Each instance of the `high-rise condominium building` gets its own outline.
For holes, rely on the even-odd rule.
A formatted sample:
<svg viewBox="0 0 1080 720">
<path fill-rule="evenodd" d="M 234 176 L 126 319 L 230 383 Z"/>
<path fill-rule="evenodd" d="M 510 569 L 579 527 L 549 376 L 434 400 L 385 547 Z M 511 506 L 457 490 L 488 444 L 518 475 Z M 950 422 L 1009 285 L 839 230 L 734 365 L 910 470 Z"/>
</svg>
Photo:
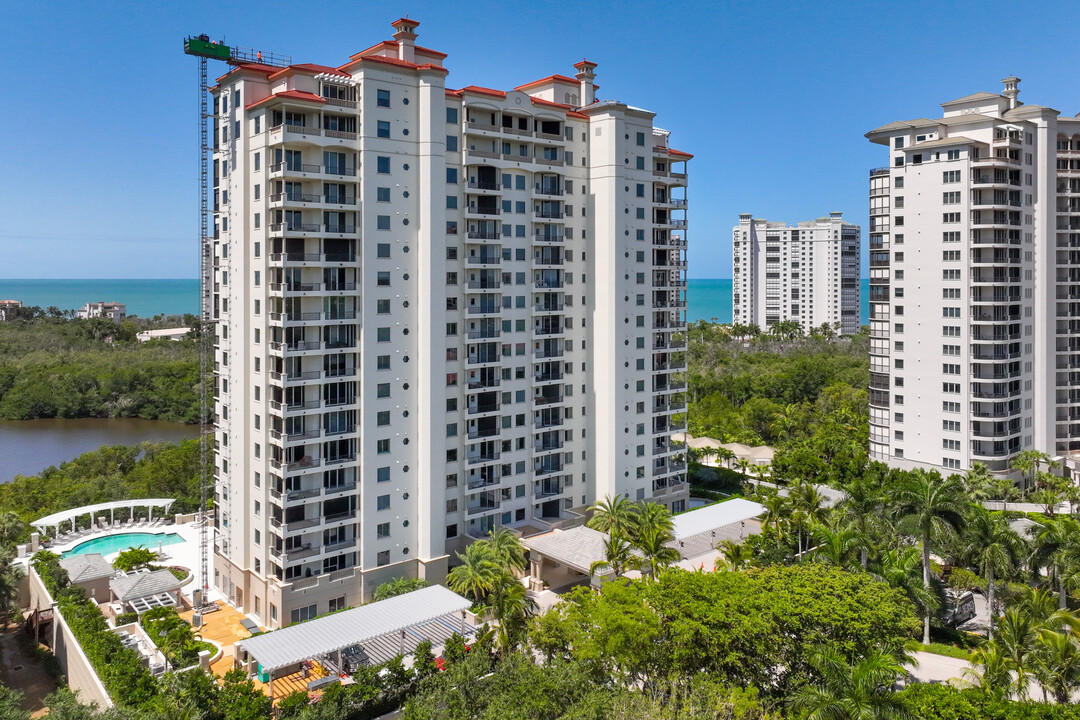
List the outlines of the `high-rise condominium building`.
<svg viewBox="0 0 1080 720">
<path fill-rule="evenodd" d="M 594 63 L 581 61 L 574 78 L 556 74 L 506 91 L 478 87 L 446 88 L 445 54 L 415 44 L 417 21 L 395 21 L 395 35 L 336 66 L 243 64 L 219 79 L 214 89 L 214 200 L 216 215 L 212 308 L 217 319 L 215 584 L 237 605 L 274 627 L 362 602 L 380 582 L 401 575 L 442 581 L 453 553 L 500 525 L 531 532 L 579 521 L 582 508 L 608 494 L 661 502 L 678 511 L 686 504 L 685 460 L 670 438 L 684 414 L 686 153 L 669 148 L 667 132 L 653 126 L 654 113 L 594 97 Z"/>
<path fill-rule="evenodd" d="M 868 133 L 867 138 L 888 148 L 888 166 L 870 172 L 870 316 L 871 332 L 870 449 L 872 457 L 899 466 L 964 470 L 981 461 L 995 471 L 1007 471 L 1018 452 L 1029 448 L 1054 456 L 1080 448 L 1080 322 L 1075 320 L 1080 304 L 1080 160 L 1080 118 L 1062 117 L 1052 108 L 1018 103 L 1018 78 L 1009 77 L 1001 94 L 980 92 L 945 103 L 942 118 L 892 122 Z"/>
<path fill-rule="evenodd" d="M 733 228 L 733 322 L 745 325 L 753 324 L 764 330 L 781 321 L 797 321 L 805 332 L 826 324 L 833 330 L 843 334 L 855 334 L 859 328 L 859 270 L 860 226 L 844 222 L 840 212 L 832 212 L 828 217 L 800 223 L 795 226 L 755 218 L 750 214 L 740 214 L 738 225 Z"/>
</svg>

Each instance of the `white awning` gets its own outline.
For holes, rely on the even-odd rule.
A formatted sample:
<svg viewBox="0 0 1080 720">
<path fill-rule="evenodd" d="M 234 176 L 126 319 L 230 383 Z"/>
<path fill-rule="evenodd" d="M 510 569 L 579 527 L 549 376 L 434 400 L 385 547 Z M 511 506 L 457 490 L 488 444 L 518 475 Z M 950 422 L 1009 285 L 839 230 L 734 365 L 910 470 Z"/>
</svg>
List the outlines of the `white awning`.
<svg viewBox="0 0 1080 720">
<path fill-rule="evenodd" d="M 144 507 L 151 508 L 161 507 L 167 512 L 170 506 L 174 503 L 176 499 L 154 498 L 146 498 L 142 499 L 130 499 L 90 505 L 54 513 L 34 521 L 30 524 L 42 531 L 50 527 L 56 527 L 63 523 L 88 515 L 94 516 L 98 513 L 118 510 Z"/>
<path fill-rule="evenodd" d="M 676 540 L 682 540 L 703 533 L 709 532 L 736 523 L 758 517 L 764 513 L 765 509 L 763 505 L 740 498 L 730 500 L 707 506 L 673 516 L 673 535 Z"/>
<path fill-rule="evenodd" d="M 235 645 L 252 656 L 263 669 L 271 672 L 310 659 L 326 655 L 447 616 L 452 616 L 470 608 L 471 602 L 444 587 L 435 585 L 381 601 L 238 641 Z"/>
</svg>

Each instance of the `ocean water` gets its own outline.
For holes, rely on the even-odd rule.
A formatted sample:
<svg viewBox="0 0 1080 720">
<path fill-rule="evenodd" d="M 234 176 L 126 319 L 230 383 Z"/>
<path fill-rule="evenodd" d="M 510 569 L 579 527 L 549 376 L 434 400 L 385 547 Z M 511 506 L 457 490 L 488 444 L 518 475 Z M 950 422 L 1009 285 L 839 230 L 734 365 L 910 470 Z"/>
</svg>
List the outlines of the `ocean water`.
<svg viewBox="0 0 1080 720">
<path fill-rule="evenodd" d="M 687 318 L 689 322 L 704 320 L 714 320 L 721 323 L 731 323 L 733 314 L 732 306 L 733 302 L 732 279 L 689 279 L 687 285 Z M 868 280 L 863 278 L 860 282 L 860 310 L 861 324 L 868 324 L 869 304 Z"/>
<path fill-rule="evenodd" d="M 136 279 L 22 280 L 0 279 L 0 299 L 20 300 L 26 306 L 57 307 L 63 310 L 80 308 L 88 302 L 119 302 L 127 304 L 127 314 L 148 317 L 163 314 L 168 315 L 195 314 L 199 313 L 199 281 L 195 279 Z"/>
<path fill-rule="evenodd" d="M 122 302 L 127 304 L 128 313 L 144 317 L 162 314 L 171 315 L 189 313 L 196 314 L 199 310 L 199 284 L 197 279 L 144 280 L 123 279 L 119 280 L 0 280 L 0 299 L 14 299 L 22 301 L 24 305 L 55 306 L 64 309 L 77 309 L 87 302 L 95 301 Z M 732 321 L 732 281 L 728 279 L 690 279 L 688 283 L 688 321 L 715 320 L 724 323 Z M 861 280 L 861 323 L 868 323 L 868 279 Z"/>
</svg>

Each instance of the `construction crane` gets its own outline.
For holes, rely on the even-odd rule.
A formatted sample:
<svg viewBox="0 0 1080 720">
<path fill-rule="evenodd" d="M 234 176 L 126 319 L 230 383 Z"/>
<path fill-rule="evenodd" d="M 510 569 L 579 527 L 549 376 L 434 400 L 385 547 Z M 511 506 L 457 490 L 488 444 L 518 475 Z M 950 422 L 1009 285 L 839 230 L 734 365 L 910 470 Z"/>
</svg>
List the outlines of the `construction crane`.
<svg viewBox="0 0 1080 720">
<path fill-rule="evenodd" d="M 228 45 L 210 40 L 206 34 L 185 38 L 184 53 L 198 58 L 199 156 L 199 235 L 200 257 L 200 302 L 201 324 L 198 341 L 200 392 L 200 420 L 202 424 L 199 449 L 200 519 L 200 558 L 201 584 L 194 602 L 193 626 L 200 627 L 203 608 L 209 603 L 208 493 L 213 485 L 208 471 L 209 449 L 214 426 L 209 423 L 209 401 L 207 391 L 213 385 L 211 337 L 216 333 L 212 299 L 213 279 L 213 236 L 210 232 L 209 175 L 210 156 L 214 149 L 209 143 L 208 121 L 215 120 L 215 116 L 208 112 L 208 96 L 207 59 L 223 61 L 233 65 L 252 63 L 281 67 L 291 64 L 291 57 Z"/>
</svg>

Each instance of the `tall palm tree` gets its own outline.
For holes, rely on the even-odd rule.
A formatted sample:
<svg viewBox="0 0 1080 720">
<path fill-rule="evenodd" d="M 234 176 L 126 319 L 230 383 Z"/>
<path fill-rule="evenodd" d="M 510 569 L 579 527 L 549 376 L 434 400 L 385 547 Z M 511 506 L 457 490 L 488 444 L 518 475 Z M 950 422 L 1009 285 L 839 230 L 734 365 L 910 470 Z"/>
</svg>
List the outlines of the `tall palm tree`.
<svg viewBox="0 0 1080 720">
<path fill-rule="evenodd" d="M 471 595 L 478 606 L 485 595 L 493 590 L 503 574 L 503 569 L 498 558 L 486 541 L 477 541 L 466 547 L 465 552 L 456 554 L 461 564 L 451 569 L 447 578 L 447 583 L 452 590 L 462 594 Z"/>
<path fill-rule="evenodd" d="M 878 579 L 905 594 L 922 616 L 936 611 L 944 604 L 944 592 L 939 582 L 933 582 L 929 588 L 924 587 L 922 580 L 922 557 L 918 547 L 910 545 L 885 550 L 881 555 L 873 573 Z"/>
<path fill-rule="evenodd" d="M 894 653 L 882 648 L 872 649 L 863 657 L 851 662 L 833 646 L 825 646 L 812 653 L 809 660 L 813 673 L 811 682 L 796 692 L 790 701 L 791 706 L 806 720 L 885 720 L 911 717 L 902 701 L 893 690 L 896 680 L 907 673 L 904 666 L 913 662 L 904 655 L 899 660 Z"/>
<path fill-rule="evenodd" d="M 812 527 L 823 523 L 828 512 L 825 506 L 825 498 L 816 485 L 808 482 L 797 482 L 789 486 L 789 497 L 793 510 L 793 521 L 798 529 L 799 537 L 799 553 L 803 552 L 803 533 L 805 529 L 808 533 Z"/>
<path fill-rule="evenodd" d="M 849 521 L 858 534 L 860 545 L 859 550 L 860 564 L 864 570 L 868 567 L 868 558 L 872 536 L 881 523 L 882 510 L 885 506 L 887 498 L 883 489 L 882 478 L 867 473 L 847 485 L 844 497 L 839 504 L 838 508 Z"/>
<path fill-rule="evenodd" d="M 943 478 L 935 471 L 914 470 L 910 474 L 907 482 L 902 485 L 898 495 L 900 528 L 921 542 L 924 590 L 929 593 L 931 587 L 930 570 L 931 543 L 959 530 L 962 526 L 965 507 L 960 483 L 953 478 Z M 924 614 L 923 644 L 930 644 L 930 609 L 928 605 Z"/>
<path fill-rule="evenodd" d="M 634 545 L 642 554 L 642 567 L 654 580 L 662 570 L 678 562 L 681 556 L 677 550 L 667 545 L 672 539 L 671 535 L 654 528 L 647 528 L 635 540 Z"/>
<path fill-rule="evenodd" d="M 788 499 L 773 490 L 760 500 L 765 510 L 762 522 L 764 527 L 774 527 L 778 548 L 782 540 L 784 527 L 790 514 L 790 504 Z"/>
<path fill-rule="evenodd" d="M 752 466 L 751 461 L 746 458 L 737 458 L 735 462 L 738 472 L 742 475 L 744 484 L 749 480 L 749 473 Z"/>
<path fill-rule="evenodd" d="M 524 573 L 526 566 L 525 549 L 516 533 L 505 527 L 501 527 L 496 530 L 490 530 L 487 542 L 493 552 L 502 564 L 509 570 Z"/>
<path fill-rule="evenodd" d="M 589 507 L 592 516 L 587 523 L 588 527 L 602 532 L 627 538 L 631 535 L 638 507 L 621 495 L 609 496 Z"/>
<path fill-rule="evenodd" d="M 589 571 L 591 576 L 601 571 L 610 569 L 616 578 L 620 577 L 625 570 L 637 567 L 639 559 L 634 553 L 630 543 L 618 535 L 607 537 L 604 541 L 605 559 L 592 562 Z"/>
<path fill-rule="evenodd" d="M 1039 471 L 1040 464 L 1044 462 L 1049 463 L 1050 459 L 1047 454 L 1034 450 L 1029 450 L 1020 451 L 1013 460 L 1011 465 L 1012 469 L 1020 471 L 1022 480 L 1022 491 L 1025 495 L 1029 488 L 1029 480 L 1034 478 L 1035 474 Z"/>
<path fill-rule="evenodd" d="M 987 597 L 989 612 L 988 639 L 993 640 L 996 607 L 995 602 L 995 575 L 1004 577 L 1020 565 L 1024 552 L 1024 544 L 1018 534 L 1009 526 L 1002 513 L 988 511 L 976 505 L 964 529 L 965 557 L 987 581 Z"/>
<path fill-rule="evenodd" d="M 524 637 L 528 619 L 537 613 L 537 605 L 521 582 L 508 573 L 503 572 L 490 595 L 490 607 L 494 618 L 498 625 L 495 635 L 496 649 L 502 655 L 516 648 Z"/>
<path fill-rule="evenodd" d="M 1057 584 L 1060 609 L 1066 609 L 1066 585 L 1068 577 L 1075 575 L 1077 567 L 1080 562 L 1080 525 L 1075 518 L 1066 516 L 1040 520 L 1028 530 L 1034 545 L 1031 557 L 1031 564 L 1036 569 L 1045 567 L 1050 570 L 1051 579 Z"/>
</svg>

